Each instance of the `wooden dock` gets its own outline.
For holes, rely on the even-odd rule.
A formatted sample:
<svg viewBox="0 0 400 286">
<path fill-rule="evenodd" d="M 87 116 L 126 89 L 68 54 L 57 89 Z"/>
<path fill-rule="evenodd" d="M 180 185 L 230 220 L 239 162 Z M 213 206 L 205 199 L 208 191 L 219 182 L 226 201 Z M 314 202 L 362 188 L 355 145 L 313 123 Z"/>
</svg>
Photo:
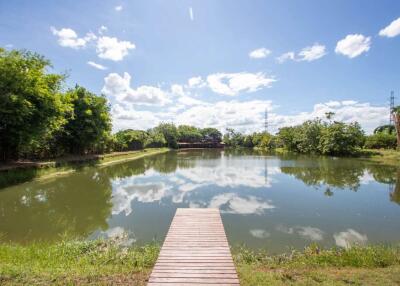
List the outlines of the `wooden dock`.
<svg viewBox="0 0 400 286">
<path fill-rule="evenodd" d="M 222 222 L 220 214 L 218 209 L 182 208 L 178 208 L 174 217 L 155 266 L 149 279 L 148 286 L 164 285 L 216 285 L 220 286 L 225 285 L 239 285 L 239 281 L 232 258 Z"/>
</svg>

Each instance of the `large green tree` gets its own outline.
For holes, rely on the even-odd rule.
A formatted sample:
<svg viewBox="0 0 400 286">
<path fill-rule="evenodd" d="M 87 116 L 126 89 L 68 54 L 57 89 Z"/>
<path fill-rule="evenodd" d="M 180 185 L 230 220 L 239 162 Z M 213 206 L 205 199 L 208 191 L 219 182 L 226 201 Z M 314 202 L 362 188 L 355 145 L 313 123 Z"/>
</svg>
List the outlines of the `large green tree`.
<svg viewBox="0 0 400 286">
<path fill-rule="evenodd" d="M 109 107 L 106 98 L 90 92 L 84 88 L 77 85 L 74 89 L 69 90 L 66 94 L 67 100 L 73 105 L 73 114 L 64 127 L 63 133 L 61 141 L 70 153 L 81 154 L 99 152 L 103 152 L 108 140 L 110 139 L 111 125 L 111 120 L 109 112 Z"/>
<path fill-rule="evenodd" d="M 59 74 L 49 73 L 47 71 L 51 66 L 49 61 L 37 54 L 29 52 L 12 50 L 8 51 L 0 48 L 0 160 L 4 160 L 17 159 L 21 153 L 28 150 L 33 145 L 38 145 L 38 142 L 60 128 L 65 122 L 65 118 L 63 114 L 68 107 L 63 100 L 61 92 L 64 76 Z"/>
</svg>

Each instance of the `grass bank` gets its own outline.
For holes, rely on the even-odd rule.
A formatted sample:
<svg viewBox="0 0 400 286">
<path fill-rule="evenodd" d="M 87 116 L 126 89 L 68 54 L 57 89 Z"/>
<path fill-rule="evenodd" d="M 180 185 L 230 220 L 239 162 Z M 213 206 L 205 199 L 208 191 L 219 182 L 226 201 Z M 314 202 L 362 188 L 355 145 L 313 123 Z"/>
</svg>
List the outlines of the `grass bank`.
<svg viewBox="0 0 400 286">
<path fill-rule="evenodd" d="M 146 281 L 157 258 L 160 249 L 158 244 L 152 244 L 142 247 L 124 247 L 116 240 L 104 240 L 86 241 L 72 240 L 53 244 L 39 243 L 24 246 L 4 243 L 0 244 L 0 285 L 7 285 L 25 284 L 30 285 L 55 285 L 59 284 L 88 285 L 145 285 Z M 400 285 L 400 246 L 378 246 L 356 247 L 349 249 L 331 249 L 323 250 L 315 246 L 311 246 L 302 251 L 293 251 L 287 254 L 269 255 L 262 251 L 255 252 L 243 247 L 233 249 L 234 259 L 242 286 L 248 285 Z"/>
<path fill-rule="evenodd" d="M 377 162 L 389 165 L 400 166 L 400 152 L 399 150 L 377 149 L 362 149 L 359 154 L 359 157 L 376 162 Z"/>
<path fill-rule="evenodd" d="M 278 255 L 269 255 L 264 252 L 255 252 L 245 248 L 236 249 L 234 257 L 240 279 L 241 285 L 353 285 L 400 285 L 400 246 L 379 246 L 353 247 L 349 249 L 321 249 L 313 245 L 302 251 L 292 251 L 291 253 Z"/>
<path fill-rule="evenodd" d="M 149 149 L 125 152 L 115 152 L 107 154 L 97 155 L 73 156 L 61 158 L 51 161 L 20 162 L 4 165 L 0 165 L 0 188 L 13 184 L 19 183 L 39 178 L 43 179 L 55 176 L 64 175 L 88 166 L 105 166 L 113 164 L 126 162 L 147 156 L 163 153 L 168 151 L 168 148 L 153 148 Z"/>
</svg>

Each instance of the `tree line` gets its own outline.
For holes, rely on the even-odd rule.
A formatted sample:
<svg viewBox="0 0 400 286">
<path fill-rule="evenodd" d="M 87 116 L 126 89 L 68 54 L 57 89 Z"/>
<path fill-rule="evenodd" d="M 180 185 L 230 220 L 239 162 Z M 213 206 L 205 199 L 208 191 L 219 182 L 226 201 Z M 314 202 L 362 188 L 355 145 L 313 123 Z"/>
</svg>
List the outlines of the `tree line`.
<svg viewBox="0 0 400 286">
<path fill-rule="evenodd" d="M 280 128 L 275 136 L 267 132 L 256 132 L 248 135 L 237 132 L 229 128 L 223 138 L 225 145 L 232 147 L 252 147 L 270 149 L 283 148 L 289 151 L 308 154 L 337 155 L 350 155 L 355 154 L 360 148 L 375 149 L 393 149 L 397 147 L 396 136 L 396 131 L 394 126 L 388 125 L 381 126 L 375 129 L 373 134 L 367 136 L 358 123 L 347 123 L 336 121 L 330 121 L 335 114 L 331 113 L 327 115 L 328 122 L 318 118 L 313 120 L 308 120 L 301 124 L 294 126 Z"/>
<path fill-rule="evenodd" d="M 122 130 L 113 135 L 109 104 L 103 95 L 97 95 L 78 85 L 72 88 L 65 87 L 66 75 L 48 72 L 52 67 L 50 61 L 38 54 L 27 51 L 7 50 L 0 48 L 0 161 L 23 159 L 35 159 L 52 158 L 72 154 L 93 154 L 117 151 L 123 151 L 166 146 L 172 148 L 178 148 L 178 142 L 224 142 L 226 146 L 272 149 L 282 147 L 293 152 L 338 155 L 345 155 L 353 153 L 359 148 L 395 148 L 396 144 L 395 129 L 391 126 L 383 126 L 376 129 L 373 135 L 366 136 L 358 123 L 347 123 L 331 121 L 333 114 L 329 114 L 328 122 L 317 119 L 308 121 L 296 126 L 281 128 L 275 136 L 266 132 L 258 132 L 247 135 L 228 128 L 223 136 L 216 128 L 199 128 L 187 125 L 176 126 L 172 123 L 162 123 L 155 127 L 147 130 Z"/>
</svg>

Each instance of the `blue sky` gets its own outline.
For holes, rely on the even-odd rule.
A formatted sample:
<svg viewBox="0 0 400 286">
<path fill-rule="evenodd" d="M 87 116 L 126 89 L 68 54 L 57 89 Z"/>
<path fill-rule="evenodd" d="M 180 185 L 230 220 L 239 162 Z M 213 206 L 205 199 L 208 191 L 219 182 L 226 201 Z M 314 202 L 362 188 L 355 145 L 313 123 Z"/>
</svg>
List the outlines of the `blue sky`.
<svg viewBox="0 0 400 286">
<path fill-rule="evenodd" d="M 7 48 L 28 49 L 44 55 L 51 60 L 56 72 L 69 72 L 68 85 L 80 84 L 97 93 L 105 93 L 112 107 L 114 130 L 133 128 L 145 129 L 164 121 L 172 121 L 178 124 L 192 124 L 200 127 L 213 126 L 223 130 L 228 126 L 247 132 L 263 129 L 264 109 L 268 109 L 272 132 L 281 126 L 296 124 L 308 119 L 324 116 L 326 111 L 335 111 L 337 120 L 359 121 L 368 133 L 378 125 L 388 122 L 388 98 L 391 90 L 399 91 L 400 73 L 400 19 L 400 1 L 229 1 L 220 0 L 176 1 L 49 1 L 0 0 L 0 45 Z"/>
</svg>

